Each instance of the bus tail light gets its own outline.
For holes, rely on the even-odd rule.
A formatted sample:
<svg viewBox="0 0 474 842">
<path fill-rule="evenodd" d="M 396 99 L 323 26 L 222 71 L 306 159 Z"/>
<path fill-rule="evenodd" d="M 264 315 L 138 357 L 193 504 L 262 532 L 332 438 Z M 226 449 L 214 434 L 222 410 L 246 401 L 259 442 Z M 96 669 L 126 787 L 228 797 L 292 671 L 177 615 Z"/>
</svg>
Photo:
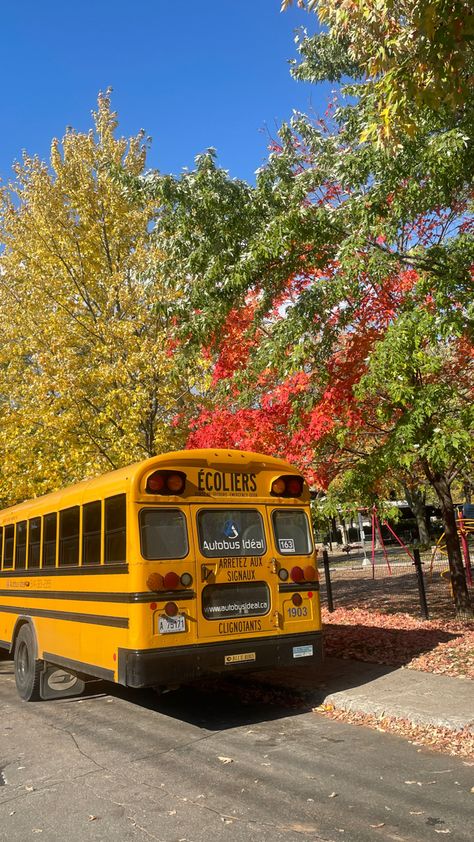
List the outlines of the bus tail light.
<svg viewBox="0 0 474 842">
<path fill-rule="evenodd" d="M 280 568 L 278 572 L 279 579 L 282 581 L 287 581 L 289 576 L 288 570 L 284 568 Z"/>
<path fill-rule="evenodd" d="M 170 617 L 173 617 L 177 615 L 179 610 L 177 604 L 173 602 L 169 602 L 165 604 L 164 610 L 165 614 Z"/>
<path fill-rule="evenodd" d="M 180 494 L 184 491 L 186 482 L 186 475 L 182 472 L 166 470 L 162 470 L 154 472 L 148 476 L 145 489 L 148 494 L 165 494 L 176 495 Z"/>
<path fill-rule="evenodd" d="M 280 476 L 272 482 L 271 489 L 271 495 L 279 497 L 290 497 L 294 498 L 299 497 L 302 495 L 304 487 L 304 481 L 303 477 L 295 475 Z"/>
<path fill-rule="evenodd" d="M 181 585 L 184 588 L 188 588 L 192 586 L 193 582 L 193 578 L 191 574 L 187 572 L 183 573 L 180 578 L 177 573 L 170 571 L 163 575 L 156 571 L 151 573 L 147 578 L 146 583 L 149 590 L 154 591 L 174 590 Z"/>
<path fill-rule="evenodd" d="M 301 606 L 303 599 L 301 595 L 302 594 L 296 593 L 294 594 L 293 594 L 291 598 L 293 605 L 297 606 Z"/>
<path fill-rule="evenodd" d="M 290 573 L 290 577 L 292 581 L 297 583 L 303 581 L 305 577 L 304 578 L 304 573 L 301 567 L 297 566 L 295 566 L 291 569 Z"/>
<path fill-rule="evenodd" d="M 164 587 L 164 579 L 162 575 L 157 572 L 152 572 L 148 577 L 146 583 L 148 588 L 152 591 L 161 591 Z"/>
<path fill-rule="evenodd" d="M 316 569 L 313 565 L 309 565 L 304 568 L 304 579 L 309 582 L 318 581 L 318 574 Z"/>
<path fill-rule="evenodd" d="M 166 590 L 172 590 L 177 588 L 180 583 L 180 579 L 178 575 L 174 572 L 170 571 L 170 572 L 166 573 L 164 577 L 164 586 Z"/>
</svg>

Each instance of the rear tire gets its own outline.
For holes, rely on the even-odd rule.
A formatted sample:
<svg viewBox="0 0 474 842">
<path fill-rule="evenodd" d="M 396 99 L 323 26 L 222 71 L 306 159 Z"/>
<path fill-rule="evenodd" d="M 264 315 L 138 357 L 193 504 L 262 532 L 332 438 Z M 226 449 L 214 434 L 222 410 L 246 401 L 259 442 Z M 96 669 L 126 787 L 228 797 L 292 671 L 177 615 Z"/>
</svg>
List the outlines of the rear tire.
<svg viewBox="0 0 474 842">
<path fill-rule="evenodd" d="M 41 660 L 35 659 L 35 645 L 34 632 L 29 624 L 26 624 L 21 627 L 15 642 L 14 655 L 14 664 L 15 680 L 18 693 L 23 700 L 28 701 L 37 701 L 41 699 L 40 690 L 40 680 L 43 664 Z"/>
</svg>

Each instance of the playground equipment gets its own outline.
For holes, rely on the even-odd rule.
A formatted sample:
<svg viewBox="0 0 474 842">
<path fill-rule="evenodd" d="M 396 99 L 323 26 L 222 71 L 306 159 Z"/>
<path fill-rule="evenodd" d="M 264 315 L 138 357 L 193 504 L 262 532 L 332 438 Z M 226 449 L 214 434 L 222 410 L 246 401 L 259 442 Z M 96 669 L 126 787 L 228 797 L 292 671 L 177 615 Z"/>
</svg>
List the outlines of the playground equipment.
<svg viewBox="0 0 474 842">
<path fill-rule="evenodd" d="M 461 545 L 466 573 L 466 580 L 468 585 L 472 587 L 472 572 L 469 543 L 472 535 L 474 539 L 474 518 L 468 518 L 464 517 L 463 513 L 459 512 L 456 519 L 457 529 Z M 442 557 L 448 557 L 445 533 L 443 532 L 432 551 L 430 567 L 430 575 L 432 575 L 434 563 Z M 448 576 L 443 574 L 449 573 L 449 570 L 442 573 L 443 578 L 448 579 Z"/>
</svg>

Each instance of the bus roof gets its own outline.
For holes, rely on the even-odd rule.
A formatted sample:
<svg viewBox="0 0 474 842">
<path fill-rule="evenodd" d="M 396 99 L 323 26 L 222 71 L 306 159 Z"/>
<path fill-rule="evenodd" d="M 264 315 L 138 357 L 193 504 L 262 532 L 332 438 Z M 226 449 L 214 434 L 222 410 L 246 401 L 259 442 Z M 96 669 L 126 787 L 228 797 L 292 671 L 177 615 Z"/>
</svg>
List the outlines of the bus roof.
<svg viewBox="0 0 474 842">
<path fill-rule="evenodd" d="M 207 448 L 205 449 L 193 449 L 170 452 L 155 456 L 143 461 L 131 464 L 123 468 L 102 474 L 97 477 L 85 480 L 50 493 L 14 505 L 0 511 L 0 515 L 2 522 L 12 516 L 21 515 L 22 510 L 30 510 L 36 506 L 40 508 L 47 506 L 53 510 L 62 507 L 69 497 L 75 497 L 85 492 L 93 494 L 95 489 L 100 490 L 105 483 L 109 494 L 118 493 L 131 486 L 137 476 L 155 467 L 173 467 L 189 465 L 231 469 L 256 467 L 272 469 L 287 470 L 300 473 L 294 466 L 282 459 L 259 453 L 233 449 Z"/>
</svg>

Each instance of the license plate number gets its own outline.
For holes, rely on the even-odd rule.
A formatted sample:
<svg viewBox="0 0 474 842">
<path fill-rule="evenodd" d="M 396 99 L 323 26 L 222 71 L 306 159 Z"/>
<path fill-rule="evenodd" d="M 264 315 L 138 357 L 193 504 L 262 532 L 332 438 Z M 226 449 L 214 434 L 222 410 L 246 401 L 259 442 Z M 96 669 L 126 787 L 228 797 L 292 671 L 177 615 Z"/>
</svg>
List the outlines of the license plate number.
<svg viewBox="0 0 474 842">
<path fill-rule="evenodd" d="M 164 615 L 159 617 L 159 625 L 158 623 L 159 634 L 166 634 L 180 632 L 185 632 L 185 615 L 178 615 L 174 617 L 169 617 Z"/>
</svg>

